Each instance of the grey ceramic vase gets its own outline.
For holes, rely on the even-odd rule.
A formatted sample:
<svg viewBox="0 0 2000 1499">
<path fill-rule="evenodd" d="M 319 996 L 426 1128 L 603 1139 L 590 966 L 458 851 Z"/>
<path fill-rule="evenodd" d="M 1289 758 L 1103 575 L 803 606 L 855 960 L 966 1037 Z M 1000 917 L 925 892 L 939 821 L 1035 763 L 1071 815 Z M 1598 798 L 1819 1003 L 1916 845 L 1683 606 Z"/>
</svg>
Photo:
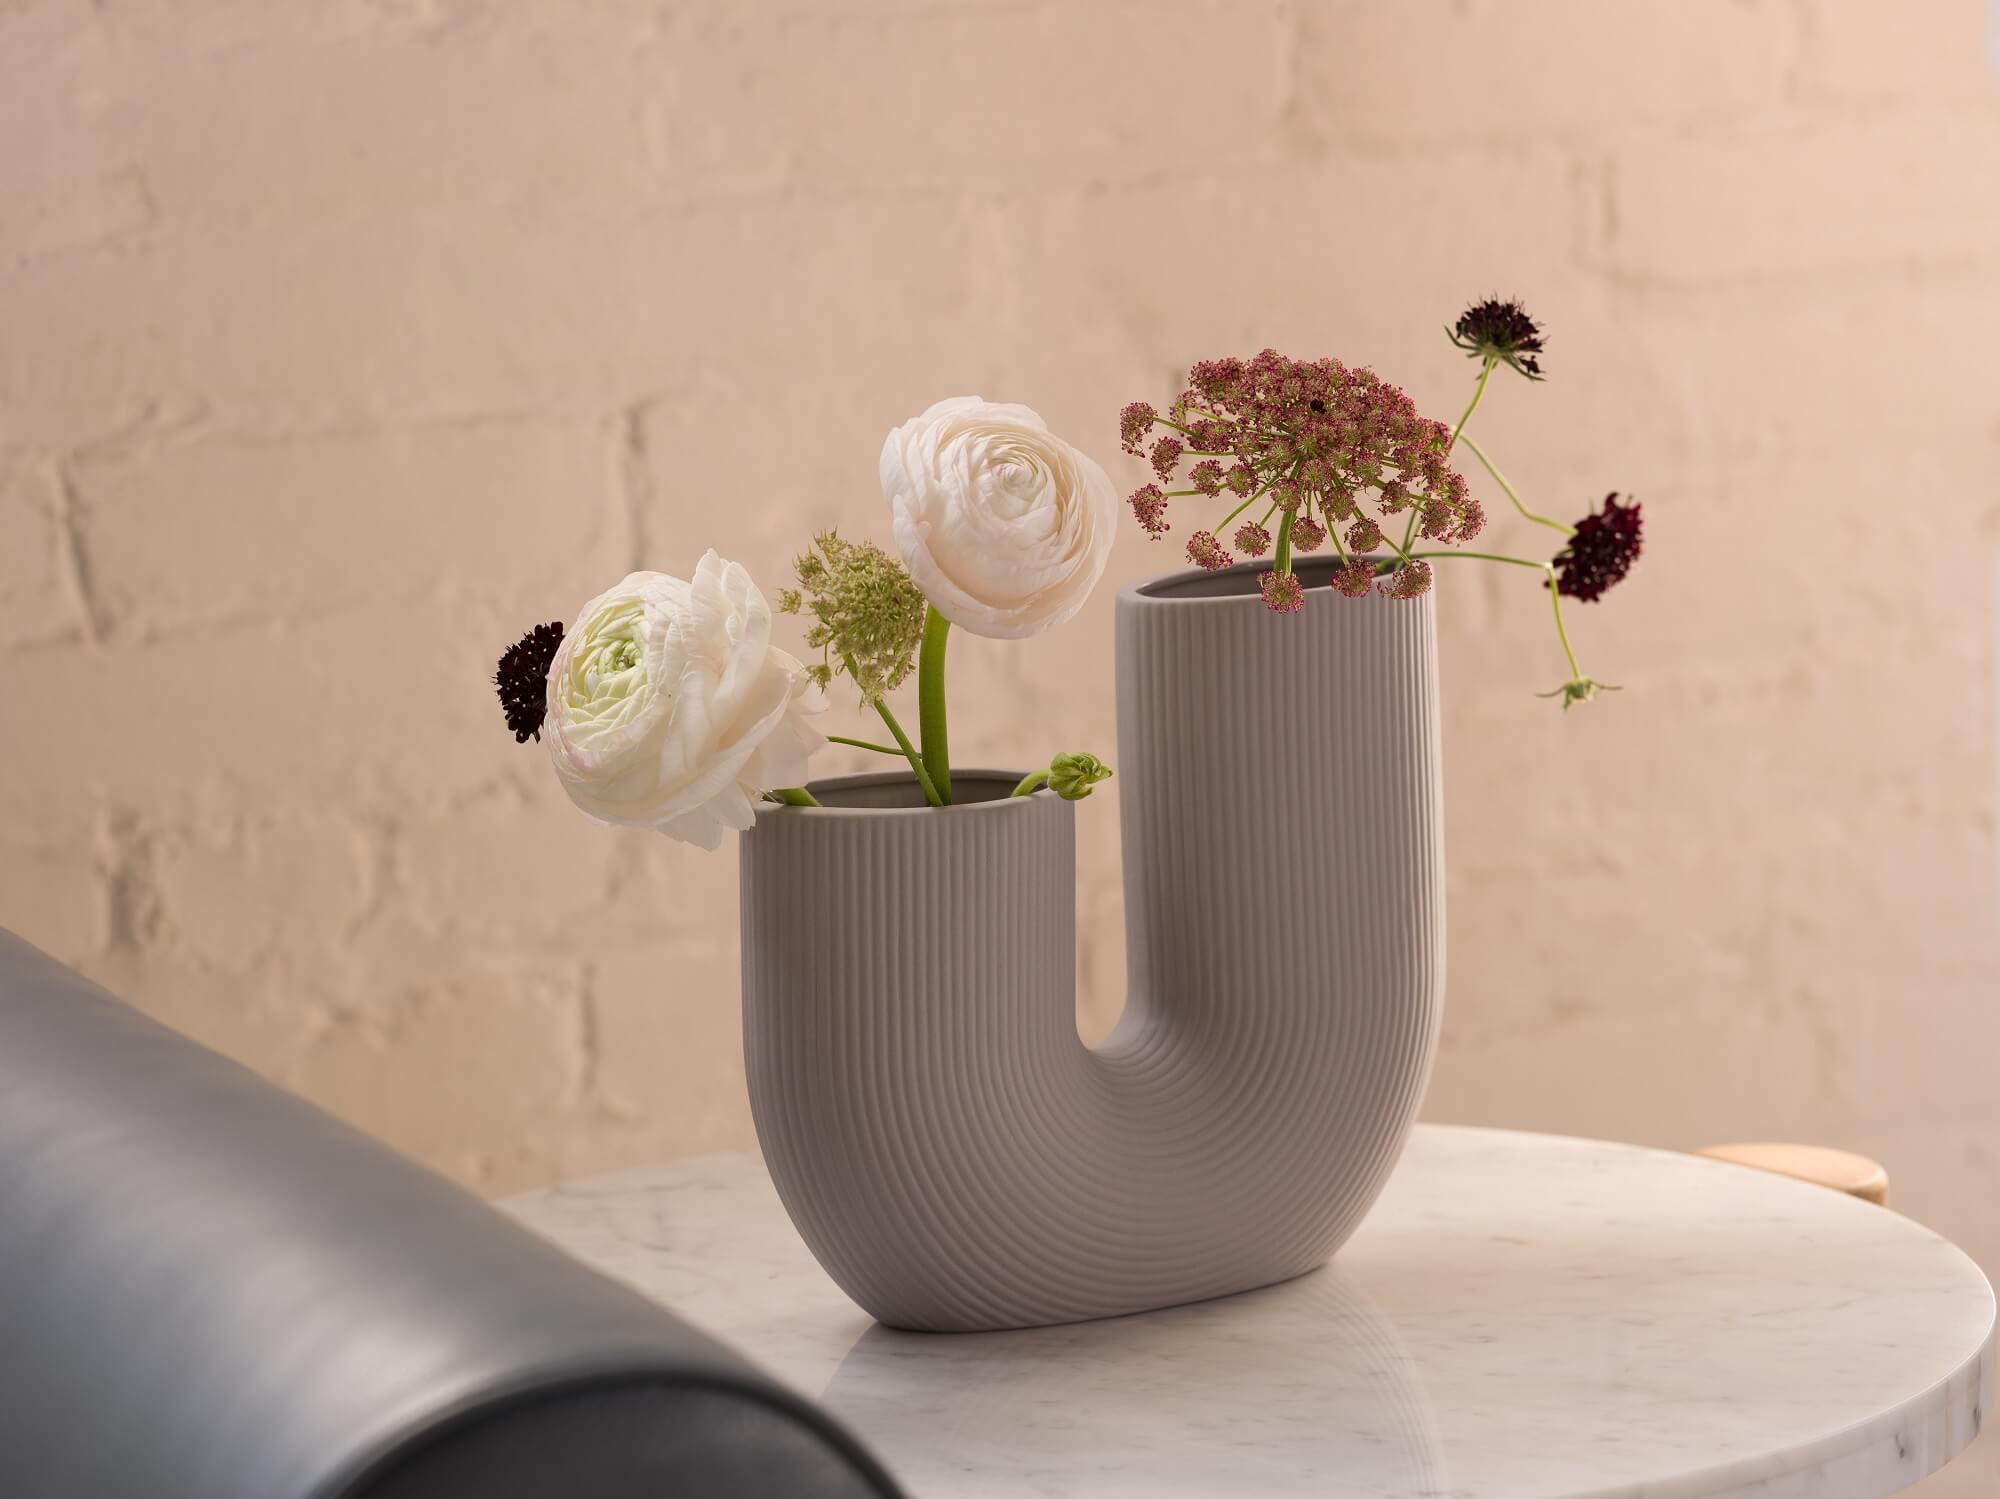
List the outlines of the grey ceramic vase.
<svg viewBox="0 0 2000 1499">
<path fill-rule="evenodd" d="M 1343 599 L 1324 588 L 1326 565 L 1305 559 L 1308 607 L 1291 617 L 1266 610 L 1249 569 L 1172 575 L 1118 597 L 1116 780 L 1122 828 L 1129 994 L 1120 1024 L 1095 1050 L 1081 1044 L 1075 1022 L 1074 819 L 1110 810 L 1041 793 L 1009 798 L 1018 773 L 956 772 L 952 808 L 925 809 L 908 775 L 853 776 L 814 784 L 823 809 L 766 808 L 741 843 L 746 1072 L 761 1146 L 780 1195 L 804 1240 L 842 1290 L 883 1323 L 906 1329 L 968 1331 L 1071 1322 L 1190 1302 L 1288 1279 L 1322 1264 L 1359 1224 L 1400 1155 L 1430 1072 L 1443 996 L 1443 889 L 1433 600 Z"/>
</svg>

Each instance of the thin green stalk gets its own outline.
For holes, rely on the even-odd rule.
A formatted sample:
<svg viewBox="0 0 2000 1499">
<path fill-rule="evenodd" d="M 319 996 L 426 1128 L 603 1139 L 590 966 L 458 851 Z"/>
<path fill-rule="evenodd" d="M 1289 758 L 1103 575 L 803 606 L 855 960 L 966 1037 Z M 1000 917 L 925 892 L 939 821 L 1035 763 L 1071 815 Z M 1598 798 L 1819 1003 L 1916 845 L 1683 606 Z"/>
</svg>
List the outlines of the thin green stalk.
<svg viewBox="0 0 2000 1499">
<path fill-rule="evenodd" d="M 803 807 L 817 807 L 821 805 L 808 790 L 801 788 L 780 788 L 764 792 L 765 799 L 778 804 Z"/>
<path fill-rule="evenodd" d="M 1452 549 L 1437 551 L 1420 551 L 1409 554 L 1412 560 L 1423 559 L 1460 558 L 1464 559 L 1493 561 L 1535 569 L 1554 576 L 1553 568 L 1547 562 L 1504 555 Z"/>
<path fill-rule="evenodd" d="M 1322 519 L 1326 524 L 1327 535 L 1334 545 L 1336 556 L 1344 567 L 1349 561 L 1346 547 L 1340 534 L 1338 524 L 1329 508 L 1322 504 Z"/>
<path fill-rule="evenodd" d="M 919 718 L 923 761 L 932 785 L 945 805 L 952 801 L 945 688 L 946 648 L 950 622 L 932 606 L 926 605 L 926 619 L 919 652 L 918 677 Z"/>
<path fill-rule="evenodd" d="M 934 807 L 941 807 L 943 803 L 928 773 L 923 760 L 884 699 L 875 698 L 873 704 L 903 755 L 910 764 L 924 794 L 927 804 Z M 850 679 L 858 675 L 851 657 L 844 657 L 844 661 Z"/>
<path fill-rule="evenodd" d="M 897 757 L 901 757 L 903 752 L 895 747 L 840 735 L 826 735 L 827 742 L 845 745 L 873 752 Z"/>
<path fill-rule="evenodd" d="M 1574 528 L 1555 519 L 1536 513 L 1528 508 L 1508 481 L 1474 440 L 1468 437 L 1465 440 L 1468 447 L 1523 517 L 1533 522 L 1553 529 L 1566 536 L 1574 536 Z"/>
<path fill-rule="evenodd" d="M 1269 490 L 1282 478 L 1295 478 L 1302 468 L 1303 460 L 1299 460 L 1284 474 L 1274 473 L 1248 497 L 1217 524 L 1212 533 L 1219 538 L 1229 523 Z M 1272 510 L 1267 510 L 1264 518 L 1267 522 Z"/>
<path fill-rule="evenodd" d="M 1552 566 L 1547 569 L 1549 591 L 1556 628 L 1568 663 L 1573 681 L 1583 681 L 1583 675 L 1567 634 L 1560 604 L 1561 595 L 1555 570 Z"/>
<path fill-rule="evenodd" d="M 1491 561 L 1531 568 L 1543 573 L 1547 581 L 1557 631 L 1573 680 L 1580 681 L 1584 678 L 1566 630 L 1560 603 L 1561 596 L 1555 567 L 1551 563 L 1497 554 L 1451 550 L 1431 552 L 1417 552 L 1412 557 L 1429 559 L 1456 558 Z"/>
<path fill-rule="evenodd" d="M 1266 492 L 1277 480 L 1278 475 L 1274 475 L 1254 491 L 1218 523 L 1213 533 L 1219 537 L 1232 521 Z"/>
<path fill-rule="evenodd" d="M 1484 359 L 1471 399 L 1455 425 L 1447 444 L 1446 455 L 1454 448 L 1470 418 L 1479 405 L 1498 361 L 1490 355 Z M 1408 522 L 1402 545 L 1396 550 L 1407 557 L 1414 541 L 1418 512 L 1413 509 Z"/>
<path fill-rule="evenodd" d="M 1470 418 L 1480 403 L 1497 360 L 1490 356 L 1485 359 L 1471 399 L 1454 428 L 1447 446 L 1447 456 L 1455 445 Z"/>
<path fill-rule="evenodd" d="M 1391 566 L 1405 564 L 1412 559 L 1412 555 L 1409 551 L 1407 543 L 1400 545 L 1394 539 L 1386 533 L 1382 533 L 1382 540 L 1391 550 L 1395 554 L 1397 561 Z"/>
<path fill-rule="evenodd" d="M 1021 780 L 1010 794 L 1011 797 L 1020 797 L 1030 795 L 1050 780 L 1050 771 L 1046 768 L 1028 774 Z"/>
<path fill-rule="evenodd" d="M 1292 556 L 1291 537 L 1296 511 L 1286 511 L 1281 519 L 1274 556 L 1274 569 L 1280 578 L 1290 573 Z"/>
</svg>

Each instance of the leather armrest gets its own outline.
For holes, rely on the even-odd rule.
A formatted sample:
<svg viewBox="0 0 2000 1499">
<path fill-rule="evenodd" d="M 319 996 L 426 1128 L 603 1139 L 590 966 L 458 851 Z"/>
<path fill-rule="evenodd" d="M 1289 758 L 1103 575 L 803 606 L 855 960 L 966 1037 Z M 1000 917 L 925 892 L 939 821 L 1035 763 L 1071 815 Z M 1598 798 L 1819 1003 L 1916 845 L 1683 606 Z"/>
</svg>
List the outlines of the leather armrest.
<svg viewBox="0 0 2000 1499">
<path fill-rule="evenodd" d="M 369 1499 L 754 1495 L 806 1499 L 877 1499 L 897 1493 L 882 1469 L 834 1422 L 639 1294 L 596 1274 L 471 1196 L 238 1066 L 140 1015 L 12 935 L 0 931 L 0 1468 L 7 1493 L 39 1499 Z"/>
</svg>

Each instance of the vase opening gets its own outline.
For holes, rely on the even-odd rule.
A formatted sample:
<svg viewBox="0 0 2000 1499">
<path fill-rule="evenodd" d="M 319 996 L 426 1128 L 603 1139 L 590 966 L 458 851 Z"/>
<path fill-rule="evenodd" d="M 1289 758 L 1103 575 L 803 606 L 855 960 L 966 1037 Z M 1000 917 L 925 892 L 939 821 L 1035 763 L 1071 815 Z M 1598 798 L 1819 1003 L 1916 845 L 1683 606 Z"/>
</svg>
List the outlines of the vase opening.
<svg viewBox="0 0 2000 1499">
<path fill-rule="evenodd" d="M 808 788 L 824 809 L 897 810 L 927 810 L 926 800 L 913 774 L 905 770 L 835 777 L 809 782 Z M 972 769 L 952 771 L 951 784 L 954 807 L 1005 800 L 1028 772 Z"/>
<path fill-rule="evenodd" d="M 1129 590 L 1139 598 L 1151 600 L 1184 600 L 1259 596 L 1261 575 L 1271 569 L 1269 561 L 1241 562 L 1221 570 L 1190 569 L 1168 574 Z M 1293 557 L 1293 571 L 1305 588 L 1330 587 L 1332 573 L 1344 564 L 1339 556 Z M 1371 564 L 1387 559 L 1369 557 Z"/>
</svg>

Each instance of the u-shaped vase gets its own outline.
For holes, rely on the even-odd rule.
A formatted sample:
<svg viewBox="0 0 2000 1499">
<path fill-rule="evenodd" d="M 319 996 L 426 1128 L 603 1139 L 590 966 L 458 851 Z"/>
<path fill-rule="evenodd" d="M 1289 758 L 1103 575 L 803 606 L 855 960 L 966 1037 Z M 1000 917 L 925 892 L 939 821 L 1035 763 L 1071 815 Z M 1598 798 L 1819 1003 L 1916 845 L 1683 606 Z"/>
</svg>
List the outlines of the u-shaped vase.
<svg viewBox="0 0 2000 1499">
<path fill-rule="evenodd" d="M 1075 1019 L 1075 805 L 1045 791 L 1015 799 L 1016 773 L 956 772 L 953 807 L 926 809 L 909 775 L 854 776 L 813 784 L 822 809 L 767 808 L 741 842 L 743 993 L 747 1076 L 759 1140 L 782 1201 L 809 1248 L 843 1290 L 882 1323 L 911 1330 L 964 1331 L 1056 1324 L 1192 1302 L 1285 1280 L 1327 1261 L 1367 1213 L 1403 1149 L 1432 1066 L 1443 995 L 1443 885 L 1434 601 L 1343 597 L 1325 586 L 1326 563 L 1300 559 L 1308 606 L 1290 617 L 1266 609 L 1249 568 L 1177 574 L 1122 592 L 1116 604 L 1117 778 L 1121 829 L 1129 990 L 1120 1023 L 1095 1049 L 1080 1042 Z"/>
</svg>

